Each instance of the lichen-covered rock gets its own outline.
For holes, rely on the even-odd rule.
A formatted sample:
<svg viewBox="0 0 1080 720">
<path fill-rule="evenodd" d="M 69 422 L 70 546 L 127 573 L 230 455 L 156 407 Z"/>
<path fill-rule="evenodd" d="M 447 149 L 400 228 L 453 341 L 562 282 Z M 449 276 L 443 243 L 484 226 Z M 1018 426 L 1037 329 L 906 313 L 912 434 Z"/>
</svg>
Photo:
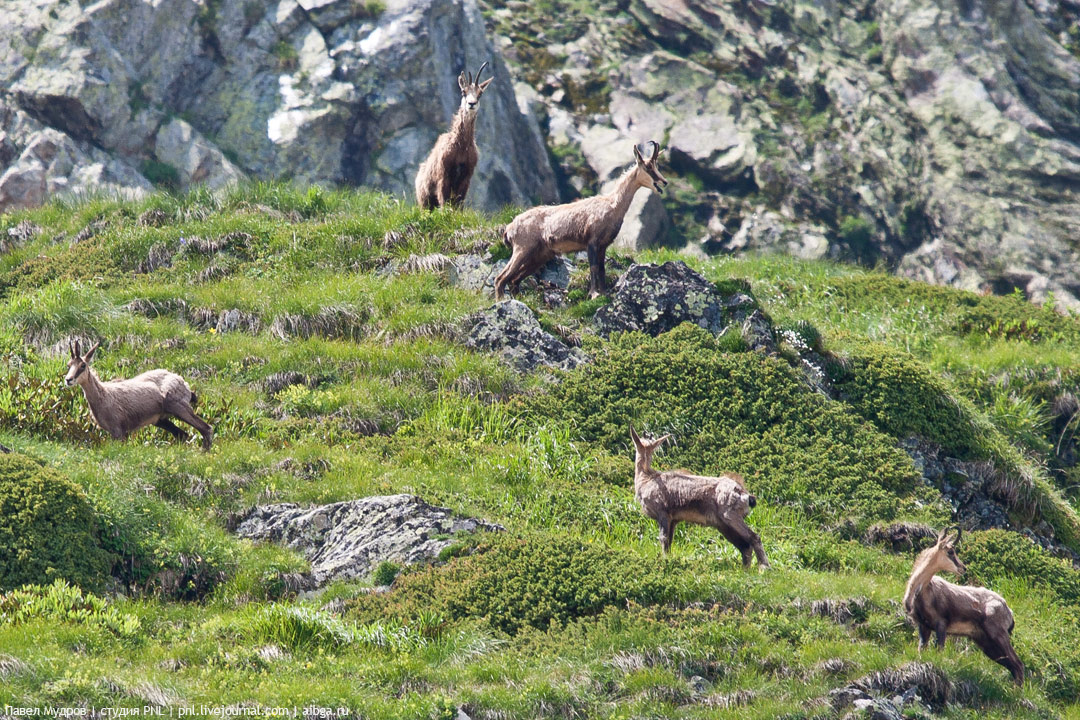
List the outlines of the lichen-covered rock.
<svg viewBox="0 0 1080 720">
<path fill-rule="evenodd" d="M 466 346 L 473 349 L 494 352 L 503 360 L 524 373 L 541 365 L 566 370 L 572 369 L 589 360 L 579 348 L 572 348 L 557 338 L 543 330 L 532 311 L 518 300 L 508 300 L 496 304 L 465 319 L 462 327 Z"/>
<path fill-rule="evenodd" d="M 311 563 L 311 575 L 315 585 L 320 586 L 338 579 L 367 578 L 383 560 L 403 564 L 433 561 L 444 548 L 455 542 L 453 536 L 459 533 L 503 530 L 500 526 L 481 520 L 458 516 L 448 509 L 431 505 L 416 496 L 401 494 L 388 496 L 376 496 L 306 508 L 288 502 L 255 507 L 239 520 L 235 532 L 240 536 L 254 540 L 278 542 L 303 553 Z"/>
<path fill-rule="evenodd" d="M 594 321 L 600 335 L 606 337 L 616 332 L 640 331 L 654 336 L 672 329 L 684 322 L 692 322 L 716 334 L 723 332 L 732 322 L 732 314 L 727 311 L 724 297 L 713 284 L 682 262 L 667 262 L 661 265 L 649 264 L 634 264 L 620 278 L 614 289 L 611 302 L 597 311 Z"/>
</svg>

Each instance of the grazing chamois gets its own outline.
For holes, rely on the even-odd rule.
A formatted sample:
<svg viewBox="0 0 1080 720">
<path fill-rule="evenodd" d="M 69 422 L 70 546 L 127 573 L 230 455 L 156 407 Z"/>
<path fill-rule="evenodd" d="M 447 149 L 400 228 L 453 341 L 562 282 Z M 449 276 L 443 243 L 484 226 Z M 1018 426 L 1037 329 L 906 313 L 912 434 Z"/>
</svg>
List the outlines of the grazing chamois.
<svg viewBox="0 0 1080 720">
<path fill-rule="evenodd" d="M 151 370 L 129 379 L 102 382 L 89 364 L 101 342 L 96 344 L 82 357 L 80 353 L 80 345 L 77 340 L 70 348 L 71 355 L 65 379 L 67 386 L 80 385 L 83 391 L 95 423 L 115 439 L 124 439 L 132 433 L 151 424 L 165 430 L 183 442 L 189 436 L 168 419 L 176 418 L 194 427 L 202 436 L 203 450 L 210 450 L 213 432 L 211 426 L 194 413 L 198 398 L 181 376 L 163 369 Z"/>
<path fill-rule="evenodd" d="M 590 267 L 589 296 L 594 297 L 606 292 L 605 257 L 607 249 L 616 239 L 632 199 L 639 188 L 647 188 L 662 194 L 667 182 L 655 165 L 661 148 L 655 141 L 649 141 L 654 150 L 646 161 L 636 144 L 633 148 L 636 164 L 624 173 L 611 193 L 585 198 L 563 205 L 535 207 L 516 216 L 506 227 L 503 234 L 504 242 L 513 250 L 509 262 L 495 280 L 496 301 L 502 300 L 505 286 L 516 287 L 523 279 L 533 274 L 556 255 L 587 250 Z"/>
<path fill-rule="evenodd" d="M 755 553 L 759 567 L 770 567 L 759 537 L 745 522 L 745 518 L 756 504 L 756 497 L 746 491 L 743 478 L 736 473 L 727 473 L 718 477 L 696 476 L 684 470 L 654 471 L 651 466 L 652 453 L 671 435 L 665 435 L 655 440 L 641 439 L 631 425 L 630 433 L 636 449 L 634 483 L 635 495 L 645 515 L 656 520 L 659 526 L 659 538 L 665 555 L 669 552 L 676 526 L 681 521 L 717 528 L 741 553 L 744 568 L 748 568 Z"/>
<path fill-rule="evenodd" d="M 920 653 L 934 632 L 939 647 L 944 647 L 947 635 L 967 636 L 991 659 L 1007 668 L 1018 685 L 1023 685 L 1024 667 L 1012 646 L 1010 637 L 1014 627 L 1013 614 L 1002 596 L 986 588 L 956 585 L 934 576 L 939 570 L 961 574 L 967 569 L 957 556 L 955 548 L 961 537 L 961 529 L 956 527 L 956 537 L 949 537 L 950 527 L 942 531 L 935 545 L 923 551 L 916 560 L 904 594 L 903 605 L 905 612 L 918 628 Z"/>
<path fill-rule="evenodd" d="M 462 97 L 459 110 L 455 115 L 449 131 L 439 136 L 432 150 L 419 168 L 415 181 L 415 191 L 418 205 L 429 210 L 449 204 L 453 206 L 460 205 L 465 199 L 478 158 L 478 151 L 474 137 L 474 132 L 478 101 L 494 77 L 479 83 L 480 76 L 487 65 L 486 61 L 477 72 L 475 77 L 463 71 L 459 74 L 458 82 Z"/>
</svg>

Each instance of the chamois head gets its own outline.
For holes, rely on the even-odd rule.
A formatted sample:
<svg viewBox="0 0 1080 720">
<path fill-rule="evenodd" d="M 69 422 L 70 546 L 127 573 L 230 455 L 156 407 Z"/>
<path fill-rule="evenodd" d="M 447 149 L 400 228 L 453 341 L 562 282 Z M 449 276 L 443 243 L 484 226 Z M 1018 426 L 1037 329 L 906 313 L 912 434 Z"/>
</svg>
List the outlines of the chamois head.
<svg viewBox="0 0 1080 720">
<path fill-rule="evenodd" d="M 966 567 L 958 558 L 955 548 L 961 538 L 962 530 L 959 526 L 955 526 L 956 534 L 952 537 L 948 536 L 953 528 L 947 528 L 940 533 L 936 544 L 924 552 L 932 566 L 935 572 L 943 571 L 950 572 L 960 575 L 966 571 Z"/>
<path fill-rule="evenodd" d="M 652 146 L 652 153 L 646 161 L 636 144 L 633 149 L 636 162 L 636 178 L 639 185 L 653 190 L 662 195 L 664 187 L 668 182 L 659 171 L 656 165 L 660 150 L 659 144 L 654 141 L 647 142 Z"/>
<path fill-rule="evenodd" d="M 672 435 L 668 434 L 656 439 L 644 439 L 639 436 L 631 424 L 630 429 L 631 437 L 634 443 L 636 451 L 636 462 L 646 468 L 651 467 L 651 460 L 654 453 L 665 440 L 669 439 Z"/>
<path fill-rule="evenodd" d="M 484 62 L 474 77 L 470 72 L 462 71 L 459 75 L 458 82 L 462 97 L 460 108 L 462 112 L 471 115 L 475 114 L 479 100 L 488 85 L 495 79 L 491 78 L 479 83 L 480 76 L 488 64 Z"/>
<path fill-rule="evenodd" d="M 87 371 L 91 360 L 94 354 L 100 345 L 100 341 L 89 350 L 85 356 L 82 356 L 80 352 L 80 342 L 77 340 L 69 347 L 71 356 L 68 363 L 68 370 L 65 377 L 65 381 L 66 385 L 71 386 L 84 381 L 88 374 Z"/>
</svg>

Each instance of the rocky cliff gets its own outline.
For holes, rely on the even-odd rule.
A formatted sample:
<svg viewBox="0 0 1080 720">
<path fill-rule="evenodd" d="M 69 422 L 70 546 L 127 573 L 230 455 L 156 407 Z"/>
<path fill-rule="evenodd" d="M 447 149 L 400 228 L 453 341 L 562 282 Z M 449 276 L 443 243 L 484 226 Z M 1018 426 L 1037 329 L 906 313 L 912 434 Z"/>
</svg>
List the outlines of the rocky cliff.
<svg viewBox="0 0 1080 720">
<path fill-rule="evenodd" d="M 673 243 L 700 243 L 707 251 L 777 250 L 811 258 L 827 256 L 886 263 L 910 277 L 1002 293 L 1018 287 L 1036 301 L 1053 294 L 1061 304 L 1077 309 L 1080 284 L 1075 277 L 1080 218 L 1080 7 L 1074 0 L 864 0 L 860 2 L 669 0 L 587 0 L 583 2 L 485 0 L 489 25 L 541 121 L 566 193 L 590 193 L 612 177 L 634 140 L 663 139 L 677 184 L 666 206 L 676 229 Z"/>
<path fill-rule="evenodd" d="M 555 200 L 555 181 L 534 119 L 520 111 L 505 67 L 490 45 L 476 3 L 459 0 L 285 0 L 267 3 L 256 0 L 110 0 L 84 5 L 66 0 L 3 0 L 0 11 L 5 18 L 0 45 L 6 45 L 0 65 L 0 210 L 35 205 L 56 191 L 110 189 L 136 195 L 159 183 L 184 188 L 198 182 L 217 187 L 238 178 L 288 178 L 307 183 L 371 185 L 411 195 L 414 171 L 458 107 L 457 72 L 489 60 L 497 80 L 484 98 L 476 127 L 481 156 L 470 200 L 485 209 Z"/>
<path fill-rule="evenodd" d="M 410 195 L 414 170 L 457 107 L 456 72 L 490 59 L 497 80 L 483 100 L 478 125 L 481 158 L 469 203 L 486 210 L 599 192 L 630 161 L 630 144 L 653 138 L 665 143 L 673 191 L 665 200 L 642 193 L 620 242 L 633 249 L 655 241 L 711 253 L 764 250 L 885 264 L 906 276 L 978 290 L 1022 291 L 1030 298 L 1080 310 L 1080 282 L 1075 278 L 1080 230 L 1080 10 L 1078 0 L 861 0 L 857 2 L 774 0 L 401 0 L 202 0 L 107 0 L 83 6 L 69 0 L 0 0 L 0 171 L 0 210 L 33 205 L 57 191 L 107 189 L 139 194 L 159 185 L 223 184 L 242 177 L 375 186 Z"/>
</svg>

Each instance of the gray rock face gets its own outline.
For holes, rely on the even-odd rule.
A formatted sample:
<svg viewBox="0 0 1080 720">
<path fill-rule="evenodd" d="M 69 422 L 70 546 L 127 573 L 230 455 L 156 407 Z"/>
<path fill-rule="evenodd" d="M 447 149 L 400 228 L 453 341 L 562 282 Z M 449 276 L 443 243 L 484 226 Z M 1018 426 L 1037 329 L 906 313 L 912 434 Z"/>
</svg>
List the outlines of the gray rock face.
<svg viewBox="0 0 1080 720">
<path fill-rule="evenodd" d="M 691 243 L 706 234 L 709 250 L 788 252 L 806 258 L 839 257 L 886 263 L 905 276 L 972 289 L 1006 291 L 1016 286 L 1040 303 L 1052 292 L 1060 306 L 1080 308 L 1080 285 L 1073 272 L 1080 259 L 1080 200 L 1080 45 L 1075 34 L 1080 5 L 1060 0 L 937 3 L 930 0 L 873 0 L 864 4 L 789 2 L 718 3 L 713 0 L 635 0 L 626 4 L 594 0 L 557 17 L 543 17 L 527 3 L 501 9 L 491 2 L 491 27 L 509 39 L 501 48 L 513 73 L 536 88 L 535 100 L 562 170 L 581 194 L 592 194 L 631 160 L 622 148 L 633 142 L 666 138 L 668 154 L 662 167 L 673 183 L 663 203 Z M 548 40 L 544 78 L 536 81 L 535 28 L 542 23 Z M 583 87 L 609 89 L 608 93 L 585 94 Z"/>
<path fill-rule="evenodd" d="M 683 322 L 692 322 L 716 334 L 721 333 L 733 321 L 725 306 L 725 299 L 713 284 L 682 262 L 667 262 L 662 265 L 638 264 L 631 266 L 620 278 L 614 289 L 611 302 L 597 311 L 595 321 L 598 332 L 606 337 L 616 332 L 641 331 L 654 336 L 672 329 Z"/>
<path fill-rule="evenodd" d="M 456 74 L 489 59 L 495 80 L 482 99 L 476 127 L 480 156 L 467 203 L 486 209 L 556 200 L 554 179 L 535 119 L 519 107 L 510 77 L 488 40 L 476 0 L 389 0 L 379 17 L 369 17 L 365 4 L 351 0 L 286 0 L 270 5 L 234 0 L 216 2 L 107 0 L 85 7 L 56 0 L 0 0 L 0 41 L 6 49 L 0 67 L 0 211 L 38 204 L 57 192 L 96 189 L 143 194 L 169 165 L 182 188 L 200 182 L 217 188 L 244 176 L 287 177 L 307 183 L 364 184 L 411 195 L 414 173 L 440 133 L 446 130 L 459 102 Z"/>
<path fill-rule="evenodd" d="M 465 346 L 473 349 L 495 352 L 506 362 L 521 371 L 526 372 L 540 365 L 567 370 L 575 368 L 589 360 L 579 348 L 572 348 L 543 330 L 532 311 L 524 304 L 516 300 L 506 300 L 471 316 L 464 321 Z"/>
<path fill-rule="evenodd" d="M 309 508 L 290 503 L 273 504 L 254 508 L 240 521 L 235 530 L 238 535 L 252 540 L 277 542 L 302 552 L 311 562 L 313 580 L 318 587 L 337 579 L 367 578 L 383 560 L 403 564 L 433 561 L 440 551 L 454 542 L 452 535 L 464 532 L 503 530 L 500 526 L 480 520 L 455 516 L 450 510 L 431 505 L 412 495 L 401 494 L 389 496 L 375 496 Z"/>
</svg>

